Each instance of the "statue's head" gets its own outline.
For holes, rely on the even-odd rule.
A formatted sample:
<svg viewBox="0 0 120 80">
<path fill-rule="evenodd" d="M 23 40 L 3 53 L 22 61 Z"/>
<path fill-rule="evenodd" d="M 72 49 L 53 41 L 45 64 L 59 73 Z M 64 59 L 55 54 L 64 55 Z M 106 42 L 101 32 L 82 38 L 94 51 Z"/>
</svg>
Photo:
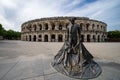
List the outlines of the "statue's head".
<svg viewBox="0 0 120 80">
<path fill-rule="evenodd" d="M 71 18 L 70 21 L 73 25 L 74 24 L 76 19 L 75 17 L 73 18 Z"/>
</svg>

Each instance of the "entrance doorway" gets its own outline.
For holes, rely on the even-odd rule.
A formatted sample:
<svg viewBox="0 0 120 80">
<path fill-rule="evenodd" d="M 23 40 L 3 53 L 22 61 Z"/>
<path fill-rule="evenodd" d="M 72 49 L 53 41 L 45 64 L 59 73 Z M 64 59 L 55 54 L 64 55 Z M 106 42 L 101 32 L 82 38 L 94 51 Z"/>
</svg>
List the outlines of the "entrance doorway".
<svg viewBox="0 0 120 80">
<path fill-rule="evenodd" d="M 51 36 L 51 42 L 55 42 L 55 35 L 53 33 Z"/>
<path fill-rule="evenodd" d="M 33 36 L 33 41 L 36 41 L 36 35 Z"/>
<path fill-rule="evenodd" d="M 98 42 L 100 42 L 100 36 L 98 34 Z"/>
<path fill-rule="evenodd" d="M 87 42 L 90 42 L 90 35 L 87 35 Z"/>
<path fill-rule="evenodd" d="M 29 41 L 31 41 L 31 35 L 29 35 Z"/>
<path fill-rule="evenodd" d="M 96 40 L 95 35 L 93 35 L 93 42 L 97 41 Z"/>
<path fill-rule="evenodd" d="M 63 41 L 63 37 L 60 33 L 60 35 L 58 35 L 58 42 L 62 42 Z"/>
<path fill-rule="evenodd" d="M 45 35 L 44 37 L 44 41 L 47 42 L 48 42 L 48 35 Z"/>
</svg>

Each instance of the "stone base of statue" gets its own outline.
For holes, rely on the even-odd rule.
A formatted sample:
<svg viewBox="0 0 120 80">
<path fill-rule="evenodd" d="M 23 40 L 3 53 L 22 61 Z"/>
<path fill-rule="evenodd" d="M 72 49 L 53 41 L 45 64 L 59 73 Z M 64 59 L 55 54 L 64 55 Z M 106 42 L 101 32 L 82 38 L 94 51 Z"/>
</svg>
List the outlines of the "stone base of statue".
<svg viewBox="0 0 120 80">
<path fill-rule="evenodd" d="M 93 60 L 93 57 L 88 51 L 82 43 L 78 44 L 78 46 L 76 46 L 76 54 L 74 51 L 70 50 L 69 44 L 66 41 L 63 46 L 59 51 L 57 55 L 54 57 L 54 61 L 52 62 L 52 66 L 59 72 L 63 74 L 72 78 L 81 79 L 90 79 L 98 77 L 101 73 L 102 71 L 101 67 Z"/>
</svg>

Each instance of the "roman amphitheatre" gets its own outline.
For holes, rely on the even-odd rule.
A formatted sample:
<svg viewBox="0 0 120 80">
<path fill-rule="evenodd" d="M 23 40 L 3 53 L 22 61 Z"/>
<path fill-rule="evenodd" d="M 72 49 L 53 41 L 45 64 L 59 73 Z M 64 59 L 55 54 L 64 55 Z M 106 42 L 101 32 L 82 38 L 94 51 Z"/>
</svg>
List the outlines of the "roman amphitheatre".
<svg viewBox="0 0 120 80">
<path fill-rule="evenodd" d="M 50 17 L 46 18 L 43 18 L 31 20 L 26 22 L 21 25 L 21 40 L 23 41 L 27 41 L 44 42 L 64 42 L 66 38 L 67 27 L 70 26 L 71 26 L 71 24 L 69 20 L 74 17 L 72 17 Z M 75 17 L 76 18 L 78 19 L 75 21 L 81 28 L 81 34 L 82 42 L 104 42 L 107 37 L 106 31 L 107 29 L 107 24 L 101 21 L 91 19 L 87 17 Z"/>
</svg>

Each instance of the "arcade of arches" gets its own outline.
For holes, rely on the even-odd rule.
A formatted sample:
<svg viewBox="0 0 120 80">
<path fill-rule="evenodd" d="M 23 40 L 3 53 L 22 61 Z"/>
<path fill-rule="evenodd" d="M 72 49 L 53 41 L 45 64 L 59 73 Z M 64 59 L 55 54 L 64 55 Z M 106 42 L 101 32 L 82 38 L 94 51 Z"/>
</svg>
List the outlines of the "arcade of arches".
<svg viewBox="0 0 120 80">
<path fill-rule="evenodd" d="M 66 28 L 69 26 L 71 26 L 71 24 L 67 18 L 63 18 L 65 17 L 59 19 L 59 16 L 58 19 L 54 18 L 45 18 L 44 20 L 40 19 L 42 20 L 31 21 L 27 22 L 23 24 L 22 23 L 21 30 L 21 40 L 26 41 L 31 41 L 48 42 L 61 42 L 65 41 L 66 37 L 66 31 L 67 33 Z M 104 42 L 106 38 L 106 26 L 107 26 L 104 22 L 93 20 L 91 20 L 87 18 L 78 18 L 76 21 L 76 23 L 80 26 L 82 31 L 81 34 L 81 41 L 84 42 Z"/>
<path fill-rule="evenodd" d="M 65 36 L 62 34 L 55 36 L 57 35 L 51 34 L 53 35 L 46 34 L 45 35 L 28 35 L 24 36 L 24 40 L 22 41 L 33 41 L 46 42 L 63 42 L 65 40 Z M 101 38 L 100 37 L 100 35 L 96 36 L 97 35 L 89 35 L 91 34 L 86 35 L 88 37 L 85 38 L 85 34 L 84 36 L 82 33 L 81 37 L 81 41 L 84 42 L 103 42 L 104 41 L 103 38 Z M 43 36 L 43 38 L 41 37 Z M 104 36 L 101 36 L 102 37 Z M 92 38 L 91 39 L 91 37 L 92 37 Z"/>
</svg>

